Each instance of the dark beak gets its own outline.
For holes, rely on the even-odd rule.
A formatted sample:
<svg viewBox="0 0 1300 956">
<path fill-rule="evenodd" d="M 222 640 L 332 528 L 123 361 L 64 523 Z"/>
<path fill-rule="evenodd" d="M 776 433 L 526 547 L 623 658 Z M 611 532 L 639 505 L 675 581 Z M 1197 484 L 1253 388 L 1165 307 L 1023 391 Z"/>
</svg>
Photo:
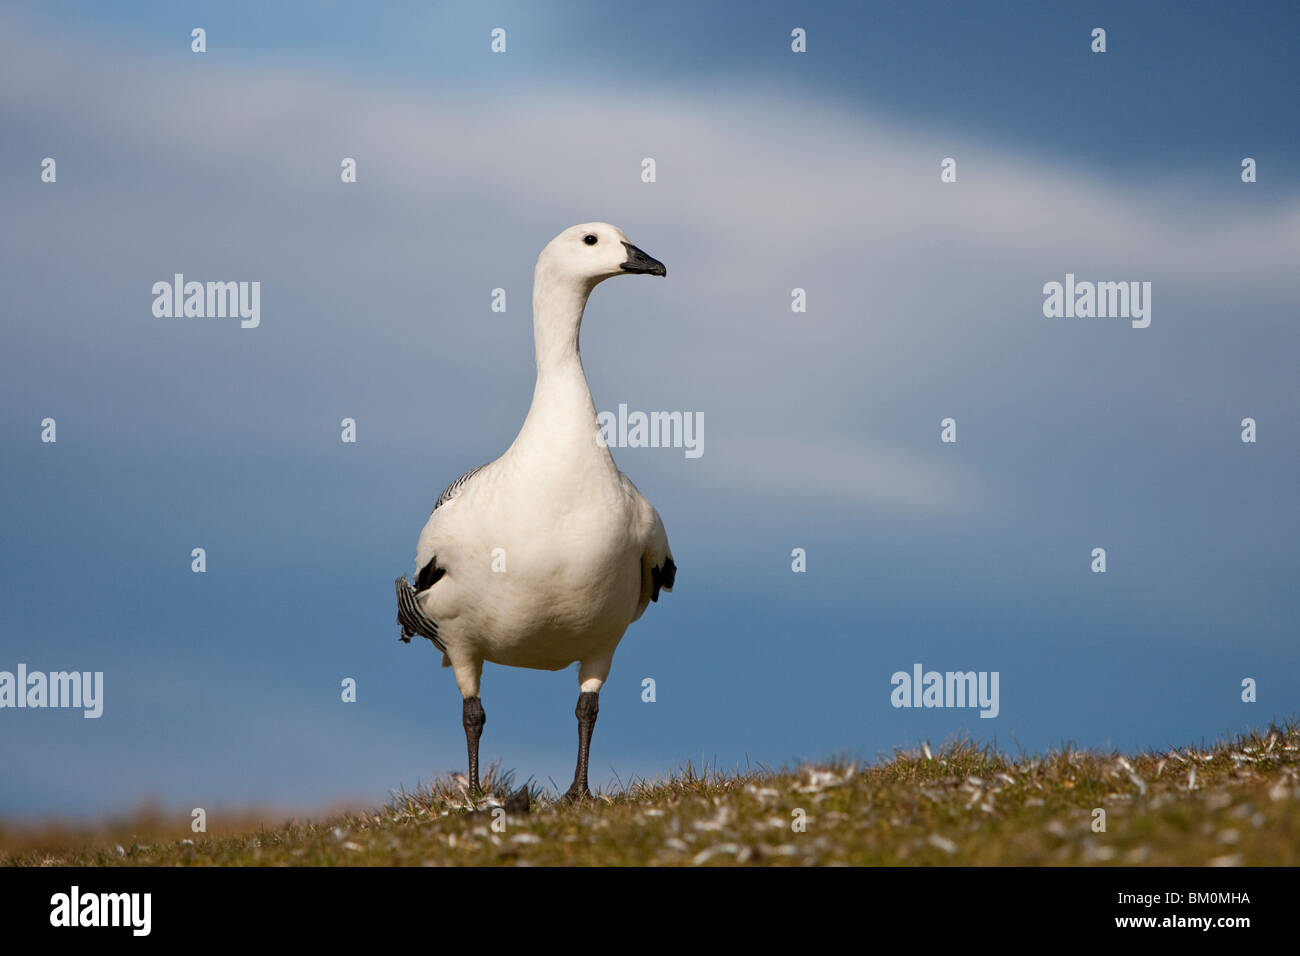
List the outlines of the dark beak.
<svg viewBox="0 0 1300 956">
<path fill-rule="evenodd" d="M 647 274 L 659 276 L 666 276 L 666 268 L 663 263 L 653 258 L 638 248 L 626 242 L 623 242 L 628 254 L 627 260 L 621 264 L 621 269 L 628 273 L 639 274 Z"/>
</svg>

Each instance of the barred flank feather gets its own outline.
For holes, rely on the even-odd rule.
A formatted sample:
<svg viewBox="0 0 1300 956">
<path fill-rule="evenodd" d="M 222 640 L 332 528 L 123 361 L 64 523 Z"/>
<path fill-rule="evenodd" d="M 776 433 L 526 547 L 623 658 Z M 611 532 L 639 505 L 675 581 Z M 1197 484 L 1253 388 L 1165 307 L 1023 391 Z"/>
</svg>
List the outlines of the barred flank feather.
<svg viewBox="0 0 1300 956">
<path fill-rule="evenodd" d="M 400 638 L 403 642 L 409 643 L 411 637 L 415 635 L 426 637 L 442 652 L 447 650 L 439 638 L 437 624 L 426 617 L 419 606 L 416 592 L 406 577 L 396 578 L 395 585 L 398 610 L 397 621 L 402 627 Z"/>
<path fill-rule="evenodd" d="M 437 498 L 433 510 L 435 511 L 445 503 L 458 495 L 460 491 L 466 483 L 487 466 L 481 465 L 466 472 L 449 484 Z"/>
</svg>

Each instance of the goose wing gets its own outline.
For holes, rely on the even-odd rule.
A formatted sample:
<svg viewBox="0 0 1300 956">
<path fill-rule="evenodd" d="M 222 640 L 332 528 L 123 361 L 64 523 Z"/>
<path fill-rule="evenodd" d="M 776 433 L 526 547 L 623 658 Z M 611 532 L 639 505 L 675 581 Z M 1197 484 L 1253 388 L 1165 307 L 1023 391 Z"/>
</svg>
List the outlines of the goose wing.
<svg viewBox="0 0 1300 956">
<path fill-rule="evenodd" d="M 625 491 L 633 497 L 637 505 L 634 531 L 642 544 L 640 557 L 641 589 L 634 621 L 642 615 L 650 603 L 658 601 L 661 591 L 671 591 L 674 586 L 677 568 L 673 559 L 665 527 L 659 514 L 652 504 L 642 496 L 628 477 L 620 473 Z"/>
</svg>

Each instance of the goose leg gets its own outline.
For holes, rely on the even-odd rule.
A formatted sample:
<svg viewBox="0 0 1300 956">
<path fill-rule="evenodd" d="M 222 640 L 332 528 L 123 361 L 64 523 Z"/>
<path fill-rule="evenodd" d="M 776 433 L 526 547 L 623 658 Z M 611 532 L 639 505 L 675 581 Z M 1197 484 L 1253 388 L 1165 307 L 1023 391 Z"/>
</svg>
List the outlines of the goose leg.
<svg viewBox="0 0 1300 956">
<path fill-rule="evenodd" d="M 579 696 L 575 712 L 578 721 L 579 739 L 579 750 L 573 783 L 563 798 L 566 802 L 570 802 L 591 797 L 588 782 L 588 770 L 590 743 L 598 713 L 598 692 L 582 692 Z"/>
<path fill-rule="evenodd" d="M 464 697 L 463 708 L 463 725 L 466 733 L 470 787 L 471 793 L 477 793 L 481 791 L 479 776 L 479 743 L 485 720 L 485 714 L 479 696 Z"/>
</svg>

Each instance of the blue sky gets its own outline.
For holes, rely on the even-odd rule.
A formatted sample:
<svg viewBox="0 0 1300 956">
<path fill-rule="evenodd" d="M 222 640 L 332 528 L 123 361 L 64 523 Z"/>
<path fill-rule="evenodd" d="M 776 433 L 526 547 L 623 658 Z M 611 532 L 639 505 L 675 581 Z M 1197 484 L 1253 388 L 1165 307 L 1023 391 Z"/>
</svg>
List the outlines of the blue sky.
<svg viewBox="0 0 1300 956">
<path fill-rule="evenodd" d="M 668 281 L 620 280 L 597 289 L 583 325 L 583 355 L 597 407 L 702 412 L 706 453 L 690 461 L 677 449 L 615 449 L 616 459 L 663 514 L 681 571 L 678 588 L 628 631 L 605 689 L 593 749 L 593 782 L 655 775 L 705 758 L 724 768 L 848 753 L 870 756 L 966 733 L 1014 751 L 1060 745 L 1139 748 L 1195 742 L 1298 713 L 1296 324 L 1298 18 L 1292 5 L 1071 5 L 754 6 L 743 18 L 718 6 L 472 5 L 132 5 L 15 5 L 0 13 L 0 247 L 5 345 L 0 360 L 1 573 L 0 668 L 104 670 L 105 714 L 0 710 L 0 814 L 101 814 L 153 798 L 172 808 L 369 802 L 464 763 L 458 692 L 430 646 L 398 644 L 390 581 L 411 568 L 416 537 L 442 485 L 510 444 L 532 395 L 531 270 L 540 246 L 572 222 L 609 219 L 670 268 Z M 486 668 L 484 757 L 563 789 L 573 768 L 575 675 Z M 1044 318 L 1041 287 L 1067 274 L 1153 283 L 1153 324 Z M 262 282 L 262 325 L 153 317 L 150 287 L 173 275 Z M 891 708 L 890 675 L 919 661 L 931 669 L 999 671 L 1001 714 Z M 957 418 L 959 443 L 939 444 L 939 419 Z M 189 53 L 191 27 L 208 29 L 208 54 Z M 808 54 L 789 52 L 791 27 L 808 29 Z M 341 157 L 358 159 L 358 183 L 339 183 Z M 1108 53 L 1088 52 L 1092 27 L 1108 29 Z M 958 183 L 938 182 L 942 157 L 958 159 Z M 507 28 L 508 53 L 487 52 L 494 26 Z M 794 286 L 808 289 L 809 313 L 789 312 Z M 1244 416 L 1259 421 L 1258 444 L 1238 440 Z M 39 182 L 42 157 L 57 158 L 58 183 Z M 1240 702 L 1241 678 L 1259 680 L 1259 702 Z M 1240 182 L 1241 157 L 1258 160 L 1259 182 Z M 339 442 L 341 418 L 358 420 L 357 444 Z M 207 549 L 208 573 L 190 573 L 191 548 Z M 658 182 L 639 181 L 642 157 L 657 158 Z M 1095 546 L 1107 548 L 1107 574 L 1087 569 Z M 44 417 L 58 420 L 58 443 L 39 442 Z M 508 290 L 507 313 L 488 311 L 494 287 Z M 358 702 L 340 702 L 342 678 L 358 680 Z M 793 547 L 807 549 L 808 573 L 791 573 Z M 657 703 L 640 701 L 645 676 L 657 680 Z"/>
</svg>

